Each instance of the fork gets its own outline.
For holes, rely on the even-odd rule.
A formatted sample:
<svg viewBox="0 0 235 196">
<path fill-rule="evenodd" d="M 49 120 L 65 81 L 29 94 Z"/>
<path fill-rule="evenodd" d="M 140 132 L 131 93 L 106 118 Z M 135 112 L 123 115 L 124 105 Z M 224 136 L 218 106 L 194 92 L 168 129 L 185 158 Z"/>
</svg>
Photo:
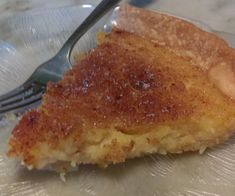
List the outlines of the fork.
<svg viewBox="0 0 235 196">
<path fill-rule="evenodd" d="M 1 96 L 0 97 L 0 119 L 6 113 L 10 111 L 14 111 L 14 113 L 19 113 L 25 110 L 25 107 L 37 105 L 40 101 L 42 96 L 45 91 L 47 82 L 52 81 L 54 82 L 59 80 L 65 71 L 72 67 L 70 60 L 71 51 L 76 43 L 87 31 L 90 27 L 94 24 L 113 7 L 121 0 L 103 0 L 82 23 L 67 40 L 59 51 L 54 57 L 40 65 L 33 73 L 26 82 L 17 88 Z"/>
</svg>

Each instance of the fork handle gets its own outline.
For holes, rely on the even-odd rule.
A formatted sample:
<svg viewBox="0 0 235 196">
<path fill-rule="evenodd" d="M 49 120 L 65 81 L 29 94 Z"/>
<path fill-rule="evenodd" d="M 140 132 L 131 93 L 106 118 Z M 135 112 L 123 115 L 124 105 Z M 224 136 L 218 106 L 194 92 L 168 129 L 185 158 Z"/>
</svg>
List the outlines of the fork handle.
<svg viewBox="0 0 235 196">
<path fill-rule="evenodd" d="M 84 35 L 90 27 L 94 24 L 113 7 L 121 0 L 102 0 L 101 2 L 92 12 L 82 23 L 73 33 L 68 39 L 63 46 L 59 52 L 59 53 L 64 54 L 65 54 L 68 59 L 69 59 L 71 51 L 79 39 Z"/>
</svg>

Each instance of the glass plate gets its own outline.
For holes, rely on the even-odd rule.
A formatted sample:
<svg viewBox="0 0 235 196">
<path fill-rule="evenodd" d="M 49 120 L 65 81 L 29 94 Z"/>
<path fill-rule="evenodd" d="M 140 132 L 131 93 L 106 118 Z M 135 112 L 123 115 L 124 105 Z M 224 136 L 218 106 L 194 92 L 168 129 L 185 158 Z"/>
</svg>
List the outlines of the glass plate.
<svg viewBox="0 0 235 196">
<path fill-rule="evenodd" d="M 0 195 L 31 196 L 64 195 L 68 196 L 73 195 L 90 196 L 94 195 L 101 196 L 111 195 L 116 196 L 124 195 L 137 196 L 149 195 L 154 196 L 166 196 L 181 195 L 200 196 L 235 195 L 235 138 L 234 136 L 223 145 L 218 146 L 214 149 L 208 150 L 202 155 L 195 153 L 186 153 L 182 155 L 169 155 L 165 156 L 157 155 L 146 156 L 142 158 L 130 160 L 123 164 L 114 165 L 106 169 L 101 169 L 95 166 L 82 166 L 76 171 L 68 174 L 66 183 L 62 182 L 56 173 L 48 171 L 29 171 L 21 166 L 17 161 L 8 159 L 5 154 L 9 135 L 16 122 L 13 120 L 0 124 Z M 93 9 L 93 6 L 87 3 L 77 6 L 46 10 L 35 10 L 19 14 L 0 21 L 0 95 L 14 88 L 25 81 L 39 64 L 53 56 L 58 50 L 70 34 Z M 95 46 L 95 34 L 100 28 L 108 32 L 115 21 L 115 11 L 114 14 L 109 14 L 105 17 L 88 32 L 83 37 L 78 43 L 72 54 L 80 52 L 86 51 Z M 228 34 L 219 32 L 231 45 L 235 43 L 233 37 Z M 200 27 L 201 23 L 196 22 Z"/>
</svg>

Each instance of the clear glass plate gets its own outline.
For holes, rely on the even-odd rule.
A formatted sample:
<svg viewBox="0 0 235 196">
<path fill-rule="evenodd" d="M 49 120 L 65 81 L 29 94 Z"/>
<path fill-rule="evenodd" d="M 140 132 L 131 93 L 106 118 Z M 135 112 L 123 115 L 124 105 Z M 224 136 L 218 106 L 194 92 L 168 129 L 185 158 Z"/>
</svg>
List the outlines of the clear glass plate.
<svg viewBox="0 0 235 196">
<path fill-rule="evenodd" d="M 195 153 L 186 153 L 182 155 L 169 155 L 165 156 L 157 155 L 146 156 L 138 159 L 129 160 L 125 163 L 112 166 L 106 169 L 101 169 L 95 166 L 82 166 L 76 171 L 68 174 L 66 183 L 62 182 L 56 173 L 48 171 L 29 171 L 21 166 L 17 161 L 8 159 L 5 154 L 9 135 L 16 122 L 14 120 L 0 124 L 0 195 L 5 196 L 10 195 L 21 196 L 38 195 L 36 196 L 57 195 L 76 195 L 89 196 L 93 195 L 102 196 L 110 195 L 115 196 L 125 195 L 136 196 L 148 195 L 155 196 L 165 196 L 182 195 L 199 196 L 201 195 L 212 196 L 222 195 L 231 196 L 235 195 L 235 135 L 223 145 L 207 151 L 202 155 Z M 71 33 L 92 10 L 94 6 L 87 4 L 77 6 L 46 10 L 35 10 L 19 14 L 0 21 L 0 94 L 3 94 L 19 85 L 27 79 L 39 64 L 53 56 Z M 115 19 L 115 13 L 105 17 L 88 32 L 83 37 L 78 43 L 72 54 L 84 51 L 86 51 L 95 46 L 95 34 L 99 29 L 109 31 Z M 231 45 L 235 46 L 235 42 L 232 36 L 225 33 L 217 33 L 228 40 Z M 202 24 L 197 22 L 195 23 L 200 26 Z"/>
</svg>

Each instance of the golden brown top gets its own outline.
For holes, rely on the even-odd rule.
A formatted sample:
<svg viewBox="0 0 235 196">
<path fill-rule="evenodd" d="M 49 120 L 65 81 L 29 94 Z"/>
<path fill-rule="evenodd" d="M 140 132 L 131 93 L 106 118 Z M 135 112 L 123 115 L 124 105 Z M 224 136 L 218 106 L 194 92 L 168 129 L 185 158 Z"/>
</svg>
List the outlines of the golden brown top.
<svg viewBox="0 0 235 196">
<path fill-rule="evenodd" d="M 104 43 L 100 45 L 89 53 L 86 58 L 64 76 L 63 80 L 56 84 L 50 84 L 44 99 L 44 103 L 42 109 L 46 111 L 58 110 L 59 107 L 63 108 L 63 113 L 74 110 L 74 118 L 79 117 L 83 123 L 98 127 L 104 127 L 114 125 L 125 127 L 134 127 L 139 125 L 143 125 L 168 121 L 174 121 L 185 118 L 194 114 L 195 110 L 192 104 L 193 100 L 206 104 L 207 100 L 199 92 L 193 91 L 188 91 L 184 82 L 187 82 L 193 74 L 201 78 L 201 72 L 197 67 L 192 67 L 186 62 L 172 53 L 161 47 L 159 47 L 153 43 L 142 38 L 122 31 L 115 31 L 106 37 Z M 187 74 L 177 71 L 173 67 L 182 65 L 190 67 Z"/>
</svg>

